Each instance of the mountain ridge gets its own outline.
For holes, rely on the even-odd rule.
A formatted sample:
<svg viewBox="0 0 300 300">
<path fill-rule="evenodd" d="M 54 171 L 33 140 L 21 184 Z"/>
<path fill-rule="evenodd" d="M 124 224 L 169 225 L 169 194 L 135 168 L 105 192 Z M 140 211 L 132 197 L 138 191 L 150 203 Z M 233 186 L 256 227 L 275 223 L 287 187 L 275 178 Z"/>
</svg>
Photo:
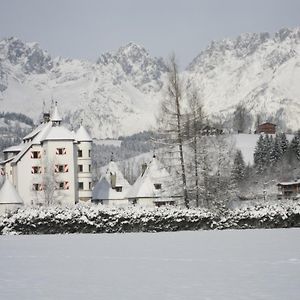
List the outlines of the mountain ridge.
<svg viewBox="0 0 300 300">
<path fill-rule="evenodd" d="M 58 57 L 53 58 L 36 43 L 26 43 L 16 38 L 8 38 L 0 41 L 0 100 L 1 110 L 20 112 L 37 119 L 42 109 L 43 101 L 50 103 L 50 99 L 58 100 L 66 121 L 78 125 L 81 119 L 95 138 L 115 137 L 131 134 L 154 127 L 156 122 L 156 117 L 163 94 L 167 68 L 162 58 L 152 57 L 145 48 L 133 42 L 128 43 L 115 51 L 101 54 L 96 62 L 91 61 Z M 297 84 L 300 79 L 300 27 L 292 29 L 282 29 L 272 35 L 268 33 L 250 33 L 242 34 L 234 39 L 226 39 L 211 42 L 206 48 L 197 55 L 181 74 L 185 82 L 193 85 L 202 91 L 204 106 L 208 114 L 220 118 L 228 118 L 238 104 L 243 104 L 254 117 L 259 113 L 266 119 L 271 116 L 289 128 L 296 130 L 300 127 L 300 120 L 296 117 L 300 111 L 300 88 Z"/>
</svg>

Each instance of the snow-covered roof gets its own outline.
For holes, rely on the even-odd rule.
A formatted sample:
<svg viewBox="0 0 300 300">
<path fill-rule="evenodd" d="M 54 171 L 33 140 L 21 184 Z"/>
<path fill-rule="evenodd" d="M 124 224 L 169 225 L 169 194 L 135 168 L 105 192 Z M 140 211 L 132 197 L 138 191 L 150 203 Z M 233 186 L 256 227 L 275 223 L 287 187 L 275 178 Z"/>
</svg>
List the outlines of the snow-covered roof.
<svg viewBox="0 0 300 300">
<path fill-rule="evenodd" d="M 19 195 L 15 188 L 12 184 L 8 179 L 6 179 L 0 191 L 0 204 L 23 204 L 23 201 Z"/>
<path fill-rule="evenodd" d="M 276 185 L 288 186 L 289 185 L 296 185 L 300 184 L 300 180 L 294 180 L 296 181 L 284 182 L 280 182 Z"/>
<path fill-rule="evenodd" d="M 130 190 L 127 195 L 128 198 L 159 198 L 163 197 L 164 198 L 174 196 L 171 189 L 172 185 L 170 175 L 160 162 L 158 161 L 156 157 L 153 157 L 149 164 L 148 164 L 146 169 L 138 178 Z M 156 188 L 155 185 L 162 185 Z"/>
<path fill-rule="evenodd" d="M 61 122 L 62 120 L 62 119 L 59 112 L 57 107 L 57 103 L 55 103 L 55 105 L 53 113 L 51 117 L 51 121 L 54 122 Z"/>
<path fill-rule="evenodd" d="M 66 128 L 62 126 L 52 126 L 42 139 L 41 141 L 52 140 L 74 140 L 75 138 L 71 131 Z"/>
<path fill-rule="evenodd" d="M 92 140 L 91 136 L 89 134 L 83 125 L 81 125 L 77 131 L 75 136 L 77 141 L 82 142 L 91 142 Z"/>
<path fill-rule="evenodd" d="M 22 139 L 25 141 L 29 139 L 33 139 L 46 125 L 46 123 L 42 123 L 31 132 Z"/>
<path fill-rule="evenodd" d="M 5 160 L 0 162 L 0 165 L 4 165 L 8 162 L 14 159 L 16 156 L 12 156 L 14 157 L 11 157 Z"/>
<path fill-rule="evenodd" d="M 107 167 L 106 173 L 101 177 L 99 181 L 96 185 L 93 190 L 93 199 L 106 200 L 116 200 L 120 199 L 120 200 L 125 198 L 129 188 L 130 188 L 130 185 L 121 172 L 115 162 L 111 161 Z M 112 180 L 115 187 L 123 188 L 121 192 L 112 187 Z"/>
<path fill-rule="evenodd" d="M 7 148 L 2 151 L 4 152 L 19 152 L 24 148 L 24 144 L 21 144 L 13 146 Z"/>
</svg>

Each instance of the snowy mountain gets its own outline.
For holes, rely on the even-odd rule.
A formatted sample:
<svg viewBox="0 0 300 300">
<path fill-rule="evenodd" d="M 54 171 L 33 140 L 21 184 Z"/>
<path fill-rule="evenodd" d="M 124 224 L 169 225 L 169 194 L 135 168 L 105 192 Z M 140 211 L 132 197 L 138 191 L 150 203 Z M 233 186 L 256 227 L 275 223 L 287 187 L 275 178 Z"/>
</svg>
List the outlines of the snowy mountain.
<svg viewBox="0 0 300 300">
<path fill-rule="evenodd" d="M 100 55 L 96 63 L 81 60 L 61 58 L 53 58 L 35 43 L 27 43 L 15 38 L 0 40 L 0 111 L 21 112 L 37 120 L 43 108 L 43 100 L 49 108 L 52 97 L 57 100 L 68 121 L 77 124 L 83 119 L 84 125 L 90 129 L 92 135 L 97 138 L 116 137 L 146 130 L 155 125 L 155 115 L 161 101 L 166 71 L 166 67 L 162 59 L 154 58 L 142 47 L 131 42 L 116 51 Z M 203 91 L 203 101 L 208 114 L 225 116 L 232 113 L 238 103 L 243 103 L 252 115 L 262 114 L 262 119 L 273 117 L 293 129 L 300 129 L 300 121 L 298 117 L 300 110 L 300 28 L 281 30 L 273 36 L 267 33 L 255 34 L 244 34 L 234 39 L 229 39 L 213 42 L 195 58 L 182 74 L 188 84 L 194 85 Z"/>
<path fill-rule="evenodd" d="M 253 116 L 261 114 L 263 119 L 272 116 L 276 119 L 285 122 L 287 126 L 293 129 L 300 129 L 300 121 L 299 117 L 300 107 L 300 28 L 294 29 L 282 29 L 273 36 L 268 33 L 252 34 L 243 34 L 235 39 L 227 39 L 212 43 L 192 61 L 185 72 L 190 82 L 203 90 L 203 96 L 206 109 L 210 114 L 215 114 L 220 112 L 224 114 L 232 112 L 238 103 L 242 102 Z"/>
<path fill-rule="evenodd" d="M 162 59 L 152 58 L 145 49 L 133 43 L 120 48 L 116 53 L 107 53 L 101 56 L 96 63 L 71 59 L 57 58 L 53 59 L 35 43 L 25 43 L 14 37 L 0 41 L 0 98 L 1 110 L 21 112 L 37 119 L 42 110 L 44 100 L 50 107 L 51 97 L 57 100 L 68 121 L 78 124 L 82 118 L 84 123 L 90 130 L 92 135 L 97 138 L 114 137 L 121 135 L 126 135 L 141 131 L 154 125 L 155 121 L 155 112 L 158 106 L 159 99 L 157 95 L 163 84 L 163 75 L 167 71 Z"/>
</svg>

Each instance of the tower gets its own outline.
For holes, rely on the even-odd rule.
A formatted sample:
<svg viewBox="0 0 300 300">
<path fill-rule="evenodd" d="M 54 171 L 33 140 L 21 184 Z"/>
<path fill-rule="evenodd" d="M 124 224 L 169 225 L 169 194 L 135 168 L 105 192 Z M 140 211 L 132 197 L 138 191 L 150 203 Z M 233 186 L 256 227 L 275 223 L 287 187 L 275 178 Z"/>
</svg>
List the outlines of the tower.
<svg viewBox="0 0 300 300">
<path fill-rule="evenodd" d="M 78 187 L 78 195 L 80 201 L 87 201 L 91 200 L 92 196 L 92 179 L 91 166 L 92 162 L 91 158 L 92 144 L 92 139 L 81 123 L 80 127 L 76 133 L 77 149 L 77 153 Z"/>
</svg>

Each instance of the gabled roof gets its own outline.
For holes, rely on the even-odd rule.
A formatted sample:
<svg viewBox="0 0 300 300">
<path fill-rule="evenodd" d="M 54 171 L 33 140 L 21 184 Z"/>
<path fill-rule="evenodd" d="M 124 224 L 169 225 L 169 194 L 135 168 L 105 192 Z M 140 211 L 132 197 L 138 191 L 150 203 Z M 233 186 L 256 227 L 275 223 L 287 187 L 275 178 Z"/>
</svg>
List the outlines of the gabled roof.
<svg viewBox="0 0 300 300">
<path fill-rule="evenodd" d="M 81 125 L 77 131 L 75 136 L 77 141 L 82 142 L 92 142 L 92 139 L 87 131 L 83 125 Z"/>
<path fill-rule="evenodd" d="M 106 172 L 100 179 L 99 181 L 96 185 L 93 190 L 93 199 L 102 200 L 120 200 L 125 198 L 129 188 L 130 188 L 130 185 L 127 180 L 126 180 L 115 162 L 111 161 L 108 165 Z M 115 186 L 118 187 L 122 187 L 122 191 L 121 192 L 117 192 L 116 188 L 112 188 L 112 175 L 115 179 Z"/>
<path fill-rule="evenodd" d="M 8 179 L 6 179 L 0 191 L 0 204 L 23 204 L 23 201 L 17 192 L 15 188 L 12 184 Z"/>
<path fill-rule="evenodd" d="M 11 157 L 5 160 L 0 162 L 0 165 L 4 165 L 8 162 L 13 160 L 16 156 L 12 156 L 14 157 Z"/>
<path fill-rule="evenodd" d="M 25 141 L 30 139 L 31 141 L 44 127 L 48 124 L 46 123 L 42 123 L 37 127 L 33 130 L 33 131 L 26 135 L 23 139 L 23 141 Z"/>
<path fill-rule="evenodd" d="M 8 152 L 19 152 L 23 149 L 24 145 L 25 144 L 21 144 L 13 146 L 7 148 L 3 150 L 3 153 Z"/>
<path fill-rule="evenodd" d="M 172 184 L 170 176 L 168 172 L 158 160 L 154 156 L 148 165 L 146 169 L 138 178 L 130 190 L 127 195 L 128 198 L 152 198 L 169 197 L 174 196 L 172 190 Z M 161 184 L 161 189 L 156 189 L 154 184 Z"/>
</svg>

